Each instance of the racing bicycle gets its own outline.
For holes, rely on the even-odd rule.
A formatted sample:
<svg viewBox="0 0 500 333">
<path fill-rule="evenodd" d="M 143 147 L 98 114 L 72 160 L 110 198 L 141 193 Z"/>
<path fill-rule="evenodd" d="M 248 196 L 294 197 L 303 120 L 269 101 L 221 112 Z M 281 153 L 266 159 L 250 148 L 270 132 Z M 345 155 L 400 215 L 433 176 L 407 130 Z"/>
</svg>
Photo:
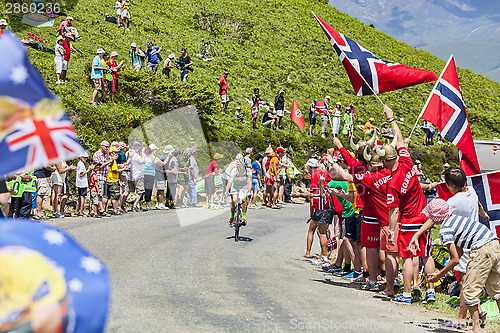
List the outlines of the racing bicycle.
<svg viewBox="0 0 500 333">
<path fill-rule="evenodd" d="M 248 196 L 248 191 L 245 189 L 240 189 L 237 194 L 237 196 L 235 204 L 235 214 L 233 222 L 234 230 L 235 234 L 235 242 L 239 242 L 239 234 L 240 228 L 243 224 L 242 213 L 242 201 L 246 200 Z"/>
</svg>

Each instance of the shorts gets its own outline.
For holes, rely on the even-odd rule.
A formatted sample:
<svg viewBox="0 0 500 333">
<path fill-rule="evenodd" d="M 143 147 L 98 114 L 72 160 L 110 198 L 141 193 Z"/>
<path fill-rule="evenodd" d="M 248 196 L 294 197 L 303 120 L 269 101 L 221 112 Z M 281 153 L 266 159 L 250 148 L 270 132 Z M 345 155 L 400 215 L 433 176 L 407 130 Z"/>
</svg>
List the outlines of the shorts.
<svg viewBox="0 0 500 333">
<path fill-rule="evenodd" d="M 119 16 L 121 16 L 122 10 L 123 9 L 119 8 L 116 10 L 116 14 Z"/>
<path fill-rule="evenodd" d="M 251 111 L 252 118 L 257 118 L 258 116 L 258 109 L 257 107 L 253 107 L 252 106 Z"/>
<path fill-rule="evenodd" d="M 122 172 L 119 177 L 119 182 L 121 187 L 125 187 L 127 192 L 128 192 L 128 189 L 126 188 L 128 184 L 128 174 L 124 172 Z"/>
<path fill-rule="evenodd" d="M 84 187 L 80 188 L 79 186 L 78 191 L 78 195 L 81 197 L 85 197 L 87 196 L 87 192 L 88 188 L 86 187 Z"/>
<path fill-rule="evenodd" d="M 426 221 L 427 219 L 424 214 L 421 213 L 415 217 L 410 219 L 402 218 L 400 222 L 399 234 L 398 241 L 399 257 L 404 258 L 421 257 L 432 256 L 432 245 L 431 234 L 430 230 L 426 231 L 419 239 L 419 243 L 420 251 L 413 253 L 409 248 L 409 244 L 413 236 Z"/>
<path fill-rule="evenodd" d="M 345 237 L 349 239 L 356 240 L 357 228 L 357 219 L 355 215 L 353 215 L 349 217 L 343 217 L 341 223 L 342 227 L 341 236 Z"/>
<path fill-rule="evenodd" d="M 488 296 L 495 300 L 500 299 L 500 245 L 498 240 L 493 240 L 477 249 L 470 251 L 470 259 L 467 266 L 467 271 L 463 285 L 463 293 L 466 306 L 467 305 L 474 305 L 480 302 L 479 297 L 485 287 Z"/>
<path fill-rule="evenodd" d="M 396 244 L 392 245 L 391 246 L 388 242 L 389 230 L 389 225 L 381 227 L 380 232 L 380 250 L 392 253 L 398 253 L 398 245 L 399 227 L 399 223 L 398 223 L 395 228 L 394 243 Z"/>
<path fill-rule="evenodd" d="M 368 248 L 378 248 L 380 245 L 380 225 L 377 219 L 373 217 L 363 216 L 361 227 L 361 246 Z"/>
<path fill-rule="evenodd" d="M 99 203 L 99 193 L 95 191 L 90 191 L 90 204 L 93 205 L 98 205 Z"/>
<path fill-rule="evenodd" d="M 36 182 L 36 184 L 37 196 L 44 197 L 46 197 L 50 195 L 50 188 L 49 177 L 44 177 L 46 178 L 37 178 L 35 182 Z"/>
<path fill-rule="evenodd" d="M 265 122 L 263 122 L 263 126 L 269 127 L 270 128 L 273 121 L 274 120 L 269 120 Z"/>
<path fill-rule="evenodd" d="M 121 13 L 121 17 L 124 18 L 130 19 L 130 12 L 126 10 L 122 10 Z"/>
<path fill-rule="evenodd" d="M 335 210 L 334 208 L 330 208 L 326 210 L 319 210 L 317 209 L 313 210 L 312 219 L 314 221 L 318 223 L 322 223 L 331 224 L 333 220 L 333 218 L 335 214 Z"/>
<path fill-rule="evenodd" d="M 309 116 L 309 121 L 310 125 L 315 125 L 316 123 L 316 119 L 318 118 Z"/>
<path fill-rule="evenodd" d="M 276 113 L 276 115 L 280 117 L 283 117 L 285 112 L 283 111 L 285 110 L 278 110 L 277 108 Z"/>
<path fill-rule="evenodd" d="M 100 197 L 107 197 L 107 188 L 106 181 L 102 180 L 99 180 L 99 189 Z"/>
<path fill-rule="evenodd" d="M 147 68 L 148 70 L 153 72 L 156 73 L 158 67 L 158 63 L 154 63 L 148 62 L 147 64 Z"/>
<path fill-rule="evenodd" d="M 128 184 L 129 188 L 129 192 L 132 193 L 140 194 L 144 193 L 144 178 L 142 177 L 138 179 L 137 179 L 134 181 L 129 180 Z"/>
<path fill-rule="evenodd" d="M 229 102 L 229 99 L 227 94 L 222 94 L 224 95 L 220 95 L 221 99 L 222 104 L 223 103 L 225 103 Z"/>
<path fill-rule="evenodd" d="M 356 217 L 356 228 L 357 226 L 356 235 L 356 240 L 358 244 L 361 244 L 361 237 L 362 219 L 362 215 L 357 213 L 356 214 L 352 215 Z"/>
<path fill-rule="evenodd" d="M 0 182 L 0 194 L 3 193 L 9 193 L 6 183 L 6 180 L 5 179 L 1 179 Z"/>
<path fill-rule="evenodd" d="M 63 60 L 60 60 L 56 58 L 54 61 L 55 62 L 56 70 L 56 74 L 60 74 L 62 72 L 63 66 Z"/>
<path fill-rule="evenodd" d="M 65 71 L 69 70 L 69 61 L 65 60 L 63 60 L 62 65 L 62 70 L 67 70 Z"/>
<path fill-rule="evenodd" d="M 97 90 L 102 90 L 102 79 L 100 78 L 95 78 L 93 79 L 94 85 L 94 89 Z"/>
<path fill-rule="evenodd" d="M 470 250 L 463 249 L 463 253 L 461 257 L 460 256 L 459 264 L 453 269 L 461 273 L 466 274 L 466 269 L 468 262 L 470 258 Z"/>
<path fill-rule="evenodd" d="M 258 179 L 252 179 L 252 190 L 260 191 L 258 190 L 260 190 L 260 186 L 259 181 Z"/>
<path fill-rule="evenodd" d="M 215 184 L 214 177 L 207 176 L 206 178 L 205 176 L 204 185 L 205 193 L 210 195 L 215 194 L 216 190 Z"/>
<path fill-rule="evenodd" d="M 106 183 L 107 189 L 107 198 L 111 200 L 119 200 L 120 198 L 120 186 L 118 181 L 116 182 L 108 182 Z"/>
<path fill-rule="evenodd" d="M 162 191 L 166 190 L 166 180 L 155 180 L 155 186 L 157 190 L 164 190 Z"/>
</svg>

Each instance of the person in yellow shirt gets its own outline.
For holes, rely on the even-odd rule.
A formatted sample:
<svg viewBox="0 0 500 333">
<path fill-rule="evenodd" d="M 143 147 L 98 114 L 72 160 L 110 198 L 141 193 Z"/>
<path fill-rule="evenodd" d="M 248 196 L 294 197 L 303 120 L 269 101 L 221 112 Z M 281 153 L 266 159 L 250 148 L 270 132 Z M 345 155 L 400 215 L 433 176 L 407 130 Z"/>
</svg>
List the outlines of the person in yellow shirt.
<svg viewBox="0 0 500 333">
<path fill-rule="evenodd" d="M 270 163 L 269 172 L 272 183 L 272 204 L 271 208 L 276 209 L 280 209 L 276 204 L 279 192 L 280 178 L 279 174 L 280 172 L 280 161 L 282 157 L 283 157 L 285 153 L 285 149 L 282 147 L 278 147 L 276 151 L 277 155 L 272 156 Z"/>
<path fill-rule="evenodd" d="M 63 270 L 52 263 L 39 252 L 20 246 L 4 246 L 0 251 L 0 332 L 13 332 L 60 333 L 68 331 L 68 323 L 74 322 L 74 318 L 69 318 L 73 313 L 71 300 L 69 296 Z"/>
<path fill-rule="evenodd" d="M 118 211 L 120 195 L 120 188 L 119 179 L 120 173 L 126 170 L 128 166 L 128 161 L 121 165 L 120 169 L 116 161 L 118 157 L 118 152 L 119 150 L 115 147 L 111 147 L 109 151 L 109 156 L 113 161 L 109 169 L 106 186 L 107 186 L 107 197 L 112 203 L 113 210 L 113 214 L 118 215 L 122 214 Z"/>
<path fill-rule="evenodd" d="M 375 133 L 372 131 L 379 131 L 379 129 L 375 126 L 373 125 L 374 121 L 374 119 L 372 116 L 367 123 L 365 123 L 363 131 L 363 133 L 368 135 L 372 135 Z"/>
</svg>

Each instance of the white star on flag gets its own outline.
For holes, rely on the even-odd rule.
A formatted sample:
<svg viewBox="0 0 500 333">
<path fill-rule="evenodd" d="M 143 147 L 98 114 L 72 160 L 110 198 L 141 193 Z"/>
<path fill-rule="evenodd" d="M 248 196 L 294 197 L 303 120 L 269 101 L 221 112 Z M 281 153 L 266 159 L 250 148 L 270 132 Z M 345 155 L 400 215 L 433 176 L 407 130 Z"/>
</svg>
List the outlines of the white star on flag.
<svg viewBox="0 0 500 333">
<path fill-rule="evenodd" d="M 51 245 L 56 245 L 60 246 L 61 245 L 65 242 L 65 238 L 63 234 L 61 232 L 54 230 L 46 230 L 43 235 L 43 239 L 44 239 Z"/>
<path fill-rule="evenodd" d="M 100 272 L 102 270 L 102 266 L 101 262 L 97 259 L 92 257 L 82 257 L 81 260 L 80 266 L 85 269 L 86 273 L 92 273 L 96 274 Z"/>
<path fill-rule="evenodd" d="M 26 67 L 22 65 L 19 65 L 14 68 L 13 68 L 11 73 L 9 77 L 13 82 L 13 83 L 17 85 L 20 84 L 24 84 L 28 77 L 29 76 Z"/>
<path fill-rule="evenodd" d="M 69 284 L 69 289 L 73 292 L 77 293 L 82 291 L 83 287 L 83 284 L 79 279 L 75 278 L 71 280 L 70 279 L 68 286 Z"/>
</svg>

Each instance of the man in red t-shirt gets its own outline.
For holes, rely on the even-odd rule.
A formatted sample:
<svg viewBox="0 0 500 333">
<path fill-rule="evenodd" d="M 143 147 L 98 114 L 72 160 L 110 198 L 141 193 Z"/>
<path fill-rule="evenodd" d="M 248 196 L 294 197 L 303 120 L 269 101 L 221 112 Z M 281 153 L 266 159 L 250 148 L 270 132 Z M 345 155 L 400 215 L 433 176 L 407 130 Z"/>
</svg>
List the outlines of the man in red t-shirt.
<svg viewBox="0 0 500 333">
<path fill-rule="evenodd" d="M 227 112 L 227 108 L 229 101 L 228 95 L 227 94 L 227 90 L 228 86 L 227 81 L 228 72 L 224 70 L 223 75 L 223 77 L 218 81 L 219 89 L 219 94 L 221 98 L 221 112 L 225 113 Z"/>
<path fill-rule="evenodd" d="M 410 250 L 409 245 L 412 237 L 425 222 L 427 218 L 421 212 L 427 203 L 417 176 L 417 170 L 414 166 L 398 125 L 394 119 L 393 112 L 388 106 L 384 104 L 384 111 L 391 126 L 392 131 L 397 138 L 397 153 L 392 145 L 383 145 L 382 150 L 376 149 L 383 161 L 384 167 L 391 171 L 391 178 L 387 185 L 387 205 L 389 209 L 389 221 L 388 244 L 398 244 L 399 255 L 403 260 L 403 274 L 404 290 L 403 294 L 391 300 L 398 303 L 412 304 L 411 285 L 414 273 L 413 257 L 423 257 L 425 273 L 429 274 L 435 271 L 434 262 L 431 256 L 432 250 L 430 230 L 426 232 L 419 238 L 420 246 L 420 251 L 416 252 Z M 425 300 L 435 301 L 433 284 L 429 282 L 429 287 Z M 395 239 L 395 230 L 399 221 L 399 237 Z"/>
<path fill-rule="evenodd" d="M 213 158 L 213 161 L 210 162 L 207 171 L 204 182 L 204 187 L 206 194 L 206 201 L 208 209 L 219 210 L 214 204 L 214 195 L 216 191 L 215 181 L 215 177 L 219 172 L 219 167 L 218 163 L 223 156 L 222 154 L 216 153 Z"/>
<path fill-rule="evenodd" d="M 362 203 L 362 209 L 361 238 L 360 240 L 361 246 L 366 248 L 366 262 L 370 278 L 370 282 L 369 289 L 374 291 L 379 287 L 376 285 L 377 277 L 379 270 L 379 257 L 380 235 L 380 225 L 377 219 L 377 215 L 372 203 L 372 199 L 369 193 L 362 187 L 357 187 L 358 193 Z M 368 165 L 357 160 L 345 149 L 339 139 L 335 137 L 333 140 L 333 144 L 338 148 L 341 155 L 348 165 L 350 174 L 363 174 L 369 171 L 369 167 Z"/>
<path fill-rule="evenodd" d="M 73 39 L 73 37 L 71 33 L 66 33 L 64 36 L 65 38 L 62 44 L 63 48 L 64 48 L 65 52 L 63 56 L 63 64 L 61 73 L 60 78 L 63 81 L 67 80 L 66 79 L 67 72 L 69 69 L 69 63 L 71 51 L 70 43 Z"/>
</svg>

